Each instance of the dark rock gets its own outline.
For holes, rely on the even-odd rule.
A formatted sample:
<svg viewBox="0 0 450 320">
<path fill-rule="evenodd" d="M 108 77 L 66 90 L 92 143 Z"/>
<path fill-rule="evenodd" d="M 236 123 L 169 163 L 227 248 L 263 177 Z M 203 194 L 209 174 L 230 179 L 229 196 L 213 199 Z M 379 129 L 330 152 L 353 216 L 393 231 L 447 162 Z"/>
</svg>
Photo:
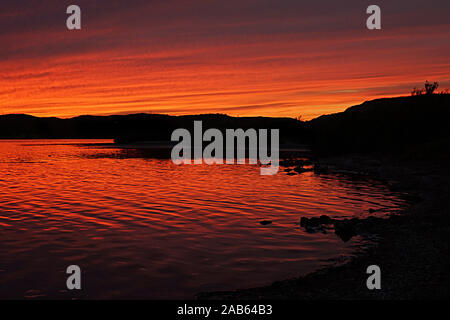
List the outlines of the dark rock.
<svg viewBox="0 0 450 320">
<path fill-rule="evenodd" d="M 272 221 L 268 220 L 264 220 L 260 221 L 260 224 L 263 225 L 267 225 L 272 223 Z"/>
<path fill-rule="evenodd" d="M 316 217 L 309 218 L 305 217 L 302 217 L 300 220 L 300 226 L 305 228 L 310 227 L 316 227 L 320 225 L 320 219 Z"/>
<path fill-rule="evenodd" d="M 306 232 L 310 233 L 314 233 L 319 232 L 326 233 L 326 228 L 325 230 L 324 225 L 332 224 L 335 220 L 325 215 L 323 215 L 319 217 L 310 217 L 312 218 L 302 217 L 300 220 L 300 226 L 304 228 Z"/>
<path fill-rule="evenodd" d="M 302 167 L 305 166 L 309 166 L 313 164 L 312 161 L 308 160 L 296 159 L 284 159 L 286 160 L 281 160 L 279 163 L 280 166 L 287 167 L 293 167 L 298 166 Z"/>
<path fill-rule="evenodd" d="M 312 171 L 312 169 L 305 168 L 302 166 L 298 166 L 294 168 L 294 171 L 298 173 L 302 173 L 310 171 Z"/>
<path fill-rule="evenodd" d="M 353 237 L 359 234 L 362 234 L 372 229 L 380 226 L 380 223 L 384 223 L 385 219 L 376 217 L 369 217 L 366 219 L 353 218 L 349 219 L 337 220 L 330 217 L 326 215 L 323 215 L 319 217 L 310 217 L 312 218 L 302 217 L 300 220 L 300 227 L 304 228 L 306 232 L 311 233 L 321 232 L 326 233 L 326 229 L 329 229 L 328 225 L 333 225 L 336 235 L 338 236 L 345 242 L 349 241 Z"/>
<path fill-rule="evenodd" d="M 305 227 L 305 231 L 309 233 L 315 233 L 320 232 L 326 234 L 326 230 L 325 229 L 322 225 L 317 225 L 319 226 L 307 226 Z"/>
<path fill-rule="evenodd" d="M 321 215 L 319 218 L 322 224 L 332 224 L 334 220 L 335 219 L 333 219 L 326 215 Z"/>
<path fill-rule="evenodd" d="M 301 217 L 300 221 L 299 223 L 301 227 L 305 227 L 308 222 L 308 218 L 304 217 Z"/>
<path fill-rule="evenodd" d="M 359 219 L 354 219 L 350 220 L 346 219 L 342 220 L 336 220 L 334 223 L 335 233 L 345 242 L 349 241 L 352 237 L 357 235 L 356 221 L 357 222 L 359 222 Z"/>
</svg>

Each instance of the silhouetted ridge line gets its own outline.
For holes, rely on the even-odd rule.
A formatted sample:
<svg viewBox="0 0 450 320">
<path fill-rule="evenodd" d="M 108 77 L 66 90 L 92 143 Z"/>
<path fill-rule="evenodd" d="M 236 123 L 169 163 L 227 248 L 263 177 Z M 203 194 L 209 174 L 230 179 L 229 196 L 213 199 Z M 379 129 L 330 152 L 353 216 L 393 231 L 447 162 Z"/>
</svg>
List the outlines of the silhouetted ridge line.
<svg viewBox="0 0 450 320">
<path fill-rule="evenodd" d="M 209 128 L 216 128 L 220 130 L 241 128 L 245 130 L 249 128 L 280 129 L 280 143 L 311 144 L 316 154 L 374 153 L 397 154 L 414 158 L 439 158 L 450 159 L 450 94 L 434 94 L 404 97 L 375 99 L 349 108 L 343 112 L 327 115 L 305 122 L 290 118 L 246 117 L 233 117 L 221 114 L 212 114 L 177 116 L 157 114 L 141 114 L 98 116 L 85 115 L 67 119 L 61 119 L 53 117 L 42 118 L 20 114 L 0 115 L 0 138 L 6 139 L 51 138 L 110 138 L 121 144 L 133 143 L 145 141 L 170 141 L 171 133 L 178 128 L 185 128 L 192 131 L 194 120 L 201 120 L 203 124 L 203 132 Z"/>
<path fill-rule="evenodd" d="M 83 115 L 68 119 L 36 117 L 22 114 L 0 115 L 0 138 L 7 139 L 48 139 L 71 138 L 100 138 L 114 139 L 118 143 L 132 143 L 144 141 L 170 141 L 173 130 L 180 128 L 192 129 L 195 120 L 201 120 L 203 124 L 203 129 L 214 128 L 222 130 L 230 128 L 241 128 L 245 130 L 249 128 L 263 129 L 279 128 L 281 140 L 297 140 L 304 135 L 302 131 L 304 127 L 303 123 L 294 119 L 288 118 L 244 117 L 235 117 L 219 114 L 212 114 L 177 116 L 173 116 L 158 114 L 141 114 L 98 116 Z"/>
<path fill-rule="evenodd" d="M 371 153 L 400 154 L 405 157 L 418 158 L 443 158 L 450 159 L 450 94 L 445 94 L 428 95 L 392 98 L 384 98 L 366 102 L 349 108 L 343 112 L 334 114 L 321 116 L 306 123 L 307 130 L 312 132 L 314 149 L 317 154 Z"/>
</svg>

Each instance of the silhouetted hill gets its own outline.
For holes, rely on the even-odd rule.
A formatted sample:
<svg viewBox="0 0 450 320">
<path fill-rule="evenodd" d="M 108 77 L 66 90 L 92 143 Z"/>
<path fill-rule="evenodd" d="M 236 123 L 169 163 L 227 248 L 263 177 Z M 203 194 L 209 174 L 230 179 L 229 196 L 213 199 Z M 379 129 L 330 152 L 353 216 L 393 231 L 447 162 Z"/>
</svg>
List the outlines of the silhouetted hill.
<svg viewBox="0 0 450 320">
<path fill-rule="evenodd" d="M 194 120 L 202 120 L 203 126 L 203 131 L 209 128 L 217 128 L 221 130 L 237 128 L 247 129 L 252 128 L 276 128 L 280 129 L 280 138 L 282 142 L 296 142 L 305 136 L 303 122 L 288 118 L 244 117 L 232 117 L 225 115 L 215 114 L 180 116 L 174 116 L 154 114 L 138 114 L 103 116 L 82 116 L 66 119 L 39 117 L 18 114 L 0 115 L 0 139 L 31 139 L 62 138 L 110 138 L 119 143 L 129 143 L 143 141 L 170 141 L 173 130 L 184 127 L 192 132 Z"/>
<path fill-rule="evenodd" d="M 427 95 L 393 98 L 386 98 L 365 102 L 363 104 L 351 107 L 344 112 L 322 116 L 310 121 L 306 125 L 313 134 L 313 143 L 315 151 L 321 154 L 366 153 L 376 153 L 399 154 L 414 158 L 442 156 L 450 159 L 450 94 L 435 94 Z"/>
<path fill-rule="evenodd" d="M 178 128 L 187 128 L 192 134 L 193 130 L 193 125 L 195 120 L 202 120 L 203 131 L 212 128 L 217 128 L 223 132 L 227 129 L 234 129 L 241 128 L 245 130 L 250 128 L 259 129 L 280 129 L 280 138 L 281 142 L 296 142 L 304 136 L 304 124 L 294 119 L 288 118 L 247 117 L 235 117 L 219 114 L 204 114 L 206 115 L 170 116 L 161 117 L 154 121 L 144 121 L 140 122 L 141 118 L 133 119 L 129 125 L 125 125 L 120 134 L 116 135 L 116 142 L 128 142 L 162 140 L 169 140 L 173 131 Z"/>
<path fill-rule="evenodd" d="M 203 131 L 209 128 L 227 129 L 276 128 L 280 129 L 280 143 L 311 143 L 318 154 L 372 153 L 395 154 L 413 158 L 433 157 L 450 159 L 450 94 L 434 94 L 417 96 L 378 99 L 348 108 L 345 112 L 322 116 L 307 122 L 303 122 L 289 118 L 245 117 L 234 117 L 218 114 L 175 116 L 152 114 L 142 114 L 99 116 L 81 116 L 68 119 L 34 117 L 27 115 L 14 114 L 0 116 L 0 138 L 14 139 L 19 138 L 113 138 L 118 143 L 130 143 L 144 141 L 170 141 L 171 133 L 178 128 L 186 128 L 192 132 L 194 120 L 203 120 Z"/>
</svg>

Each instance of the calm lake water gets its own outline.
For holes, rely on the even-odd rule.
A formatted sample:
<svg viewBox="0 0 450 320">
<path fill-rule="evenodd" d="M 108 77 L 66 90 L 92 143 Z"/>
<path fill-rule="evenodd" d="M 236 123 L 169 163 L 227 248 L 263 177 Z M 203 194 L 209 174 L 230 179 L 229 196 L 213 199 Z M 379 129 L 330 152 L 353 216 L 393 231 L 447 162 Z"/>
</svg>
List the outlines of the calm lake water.
<svg viewBox="0 0 450 320">
<path fill-rule="evenodd" d="M 298 227 L 300 217 L 326 214 L 335 217 L 368 216 L 368 209 L 397 210 L 405 202 L 379 182 L 342 176 L 307 173 L 289 177 L 283 171 L 274 176 L 261 176 L 258 165 L 174 165 L 171 161 L 141 157 L 135 152 L 86 144 L 112 141 L 74 140 L 33 140 L 7 141 L 0 141 L 0 298 L 191 298 L 200 291 L 223 290 L 267 285 L 275 281 L 308 273 L 324 265 L 328 259 L 351 254 L 358 237 L 344 244 L 332 231 L 325 234 L 309 234 Z M 80 265 L 82 272 L 82 290 L 78 292 L 66 290 L 66 267 L 72 264 Z M 261 226 L 260 220 L 273 220 L 271 225 Z"/>
</svg>

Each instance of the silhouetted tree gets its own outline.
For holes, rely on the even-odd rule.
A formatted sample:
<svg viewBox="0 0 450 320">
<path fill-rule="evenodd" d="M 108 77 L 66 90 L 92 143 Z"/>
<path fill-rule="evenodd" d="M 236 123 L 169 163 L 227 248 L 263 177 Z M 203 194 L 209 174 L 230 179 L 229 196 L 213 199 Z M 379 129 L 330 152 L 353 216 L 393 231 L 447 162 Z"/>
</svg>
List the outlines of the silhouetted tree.
<svg viewBox="0 0 450 320">
<path fill-rule="evenodd" d="M 411 95 L 414 96 L 416 96 L 424 94 L 425 89 L 424 91 L 424 89 L 420 89 L 416 87 L 413 87 L 415 88 L 411 91 Z"/>
<path fill-rule="evenodd" d="M 425 93 L 428 94 L 433 94 L 434 92 L 439 86 L 438 82 L 430 83 L 427 81 L 425 83 Z"/>
<path fill-rule="evenodd" d="M 424 85 L 425 88 L 424 89 L 415 87 L 414 88 L 411 92 L 411 93 L 412 96 L 416 96 L 425 94 L 430 95 L 434 93 L 439 86 L 439 83 L 437 82 L 429 83 L 431 82 L 426 81 Z"/>
</svg>

